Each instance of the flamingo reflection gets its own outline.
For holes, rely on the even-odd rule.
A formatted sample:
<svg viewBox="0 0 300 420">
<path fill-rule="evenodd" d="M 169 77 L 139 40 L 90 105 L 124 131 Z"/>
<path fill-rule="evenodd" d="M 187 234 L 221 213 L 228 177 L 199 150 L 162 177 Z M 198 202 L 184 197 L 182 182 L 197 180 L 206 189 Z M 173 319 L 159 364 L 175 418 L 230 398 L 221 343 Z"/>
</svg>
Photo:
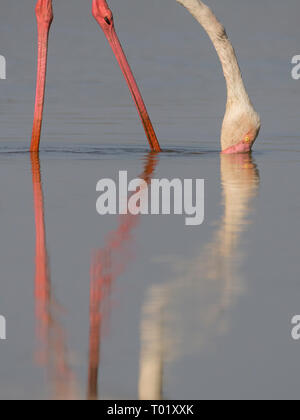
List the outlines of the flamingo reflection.
<svg viewBox="0 0 300 420">
<path fill-rule="evenodd" d="M 212 343 L 216 335 L 223 335 L 228 332 L 230 317 L 230 310 L 244 289 L 240 268 L 243 257 L 243 234 L 247 231 L 252 220 L 251 216 L 260 181 L 258 170 L 250 155 L 222 155 L 221 160 L 221 180 L 223 195 L 223 214 L 211 242 L 189 259 L 171 258 L 167 260 L 176 271 L 171 279 L 165 283 L 157 283 L 149 289 L 143 306 L 141 325 L 141 347 L 139 377 L 139 398 L 158 400 L 164 398 L 164 366 L 183 355 L 192 354 Z M 47 251 L 43 193 L 41 177 L 40 163 L 38 155 L 31 155 L 36 234 L 36 260 L 35 287 L 37 335 L 41 349 L 39 353 L 39 363 L 46 367 L 54 387 L 54 398 L 75 399 L 79 394 L 70 364 L 65 331 L 59 320 L 58 306 L 53 296 Z M 111 292 L 116 281 L 135 257 L 133 249 L 134 241 L 133 233 L 140 221 L 140 216 L 125 215 L 120 218 L 119 227 L 107 236 L 104 247 L 93 254 L 91 264 L 89 357 L 87 398 L 96 400 L 99 396 L 98 383 L 101 348 L 101 342 L 111 311 Z M 158 155 L 148 154 L 145 164 L 144 171 L 140 177 L 149 184 L 158 164 Z M 182 309 L 182 301 L 191 303 Z M 140 194 L 146 193 L 141 189 Z"/>
<path fill-rule="evenodd" d="M 90 340 L 89 363 L 88 392 L 88 399 L 98 399 L 98 378 L 100 358 L 100 349 L 101 335 L 106 322 L 108 321 L 110 312 L 110 298 L 111 289 L 117 278 L 125 271 L 127 266 L 134 258 L 134 253 L 132 249 L 134 239 L 133 232 L 140 220 L 140 216 L 128 214 L 121 217 L 118 229 L 107 236 L 104 247 L 96 251 L 92 259 L 91 270 L 90 307 Z M 158 158 L 157 154 L 149 153 L 145 162 L 144 171 L 139 178 L 149 184 L 157 166 L 158 162 Z M 141 196 L 146 193 L 142 184 L 139 192 Z"/>
<path fill-rule="evenodd" d="M 77 399 L 79 395 L 76 378 L 70 366 L 69 357 L 66 342 L 66 333 L 59 319 L 60 311 L 53 295 L 47 249 L 43 193 L 39 154 L 32 154 L 31 159 L 35 222 L 36 229 L 35 276 L 35 296 L 36 308 L 37 336 L 39 344 L 38 363 L 46 368 L 51 382 L 54 386 L 54 399 Z M 119 228 L 108 236 L 104 248 L 95 252 L 92 260 L 91 271 L 90 316 L 90 341 L 89 362 L 88 399 L 96 399 L 98 395 L 98 375 L 100 356 L 100 340 L 105 320 L 108 320 L 110 308 L 109 296 L 113 283 L 124 271 L 135 255 L 129 250 L 133 242 L 133 230 L 138 226 L 139 216 L 126 215 L 121 218 Z M 159 158 L 151 152 L 146 159 L 144 171 L 141 177 L 148 185 L 155 170 Z M 142 188 L 140 194 L 144 193 Z"/>
<path fill-rule="evenodd" d="M 58 306 L 53 295 L 51 281 L 47 249 L 44 207 L 44 201 L 41 176 L 40 161 L 38 154 L 31 154 L 32 179 L 36 235 L 35 270 L 35 296 L 36 308 L 35 312 L 37 328 L 36 334 L 39 343 L 38 360 L 39 364 L 46 367 L 49 376 L 54 386 L 54 399 L 71 399 L 77 394 L 74 389 L 75 379 L 69 364 L 65 333 L 63 326 L 59 322 Z"/>
<path fill-rule="evenodd" d="M 165 284 L 156 284 L 149 289 L 146 300 L 144 304 L 141 325 L 141 339 L 142 343 L 140 361 L 139 396 L 142 399 L 158 400 L 163 398 L 163 365 L 185 355 L 198 352 L 204 345 L 208 345 L 216 334 L 227 334 L 229 321 L 229 311 L 236 299 L 243 291 L 243 287 L 239 267 L 244 255 L 241 248 L 242 233 L 247 230 L 251 221 L 251 203 L 257 194 L 260 182 L 258 170 L 250 155 L 246 154 L 238 155 L 221 155 L 221 179 L 223 194 L 224 213 L 212 240 L 202 252 L 187 260 L 171 257 L 166 261 L 177 271 L 173 279 Z M 182 301 L 189 302 L 189 306 L 182 308 Z"/>
</svg>

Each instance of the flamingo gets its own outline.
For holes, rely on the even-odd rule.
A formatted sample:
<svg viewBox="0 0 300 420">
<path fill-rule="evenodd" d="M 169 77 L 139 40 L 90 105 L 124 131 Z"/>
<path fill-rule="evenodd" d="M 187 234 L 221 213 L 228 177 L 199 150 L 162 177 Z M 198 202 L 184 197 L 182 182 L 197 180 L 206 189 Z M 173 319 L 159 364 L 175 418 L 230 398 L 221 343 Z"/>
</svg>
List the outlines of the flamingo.
<svg viewBox="0 0 300 420">
<path fill-rule="evenodd" d="M 259 133 L 261 125 L 260 117 L 254 108 L 249 97 L 244 84 L 235 51 L 227 35 L 225 28 L 218 20 L 210 8 L 199 0 L 177 0 L 177 2 L 184 6 L 202 26 L 209 36 L 216 50 L 221 62 L 227 86 L 227 105 L 221 133 L 221 144 L 222 152 L 226 154 L 250 152 L 255 141 Z"/>
<path fill-rule="evenodd" d="M 116 33 L 114 22 L 113 15 L 105 0 L 93 0 L 92 9 L 93 15 L 103 30 L 108 40 L 120 66 L 134 100 L 152 151 L 157 152 L 161 151 L 160 146 L 144 102 L 141 94 Z M 52 0 L 37 0 L 36 9 L 36 14 L 38 30 L 38 55 L 37 74 L 36 93 L 34 117 L 32 136 L 30 152 L 38 152 L 40 143 L 44 103 L 47 65 L 48 45 L 49 33 L 53 18 Z"/>
</svg>

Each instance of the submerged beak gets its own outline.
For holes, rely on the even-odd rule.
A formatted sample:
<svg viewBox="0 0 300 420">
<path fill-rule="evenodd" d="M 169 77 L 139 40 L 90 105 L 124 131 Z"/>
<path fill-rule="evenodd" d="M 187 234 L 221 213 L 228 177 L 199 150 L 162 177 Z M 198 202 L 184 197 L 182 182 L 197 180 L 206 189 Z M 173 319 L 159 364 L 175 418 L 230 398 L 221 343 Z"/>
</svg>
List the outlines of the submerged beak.
<svg viewBox="0 0 300 420">
<path fill-rule="evenodd" d="M 96 16 L 95 17 L 97 21 L 103 30 L 114 53 L 122 71 L 127 83 L 135 103 L 143 125 L 147 137 L 152 151 L 159 152 L 161 151 L 161 149 L 152 124 L 144 102 L 141 94 L 134 77 L 131 69 L 116 33 L 114 25 L 113 18 L 107 18 L 103 19 L 102 17 Z"/>
</svg>

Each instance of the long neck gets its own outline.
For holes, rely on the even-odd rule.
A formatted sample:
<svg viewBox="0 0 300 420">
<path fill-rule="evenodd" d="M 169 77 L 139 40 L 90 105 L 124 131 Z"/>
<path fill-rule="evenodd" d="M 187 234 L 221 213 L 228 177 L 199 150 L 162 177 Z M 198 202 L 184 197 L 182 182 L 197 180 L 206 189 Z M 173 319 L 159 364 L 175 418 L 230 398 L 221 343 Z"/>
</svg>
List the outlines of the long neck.
<svg viewBox="0 0 300 420">
<path fill-rule="evenodd" d="M 242 99 L 247 102 L 250 101 L 243 82 L 241 73 L 234 49 L 226 33 L 225 29 L 208 6 L 206 6 L 201 0 L 176 0 L 190 11 L 190 12 L 202 26 L 209 36 L 217 52 L 222 65 L 223 70 L 227 85 L 228 99 L 229 102 L 234 102 Z"/>
</svg>

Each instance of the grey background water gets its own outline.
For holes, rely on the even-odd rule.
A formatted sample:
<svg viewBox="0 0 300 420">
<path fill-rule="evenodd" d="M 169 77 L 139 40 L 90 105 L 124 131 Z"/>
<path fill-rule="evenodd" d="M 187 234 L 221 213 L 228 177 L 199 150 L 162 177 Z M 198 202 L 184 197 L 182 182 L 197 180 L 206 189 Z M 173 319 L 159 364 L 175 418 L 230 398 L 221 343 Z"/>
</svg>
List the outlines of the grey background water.
<svg viewBox="0 0 300 420">
<path fill-rule="evenodd" d="M 99 372 L 99 398 L 138 398 L 138 381 L 144 366 L 143 349 L 159 348 L 163 364 L 163 397 L 168 398 L 299 398 L 299 343 L 291 340 L 291 317 L 300 312 L 299 257 L 299 127 L 300 83 L 291 79 L 291 58 L 299 52 L 300 31 L 298 21 L 300 6 L 297 0 L 209 1 L 227 30 L 237 51 L 249 93 L 262 117 L 263 127 L 251 161 L 219 160 L 219 135 L 225 103 L 225 84 L 215 52 L 199 25 L 173 0 L 110 0 L 119 35 L 147 103 L 162 146 L 170 152 L 160 155 L 154 177 L 204 178 L 206 182 L 206 222 L 198 228 L 185 228 L 183 216 L 144 216 L 132 233 L 133 257 L 130 264 L 114 282 L 109 324 L 101 337 L 101 360 Z M 89 296 L 92 250 L 104 247 L 106 235 L 118 227 L 118 217 L 99 217 L 95 210 L 97 180 L 104 177 L 116 178 L 119 170 L 128 170 L 131 178 L 142 173 L 147 150 L 146 140 L 127 88 L 103 35 L 91 17 L 91 1 L 66 0 L 54 3 L 55 18 L 50 37 L 46 109 L 40 161 L 45 201 L 45 216 L 54 308 L 68 351 L 63 352 L 76 379 L 76 398 L 86 395 L 89 339 Z M 35 235 L 30 157 L 26 152 L 29 146 L 34 102 L 36 33 L 33 1 L 14 2 L 2 0 L 0 15 L 0 53 L 7 59 L 7 81 L 0 80 L 0 227 L 0 258 L 1 274 L 0 313 L 7 318 L 7 341 L 0 341 L 0 398 L 53 398 L 53 372 L 38 357 L 39 345 L 36 335 L 34 282 L 35 262 Z M 155 331 L 163 323 L 163 333 L 158 344 Z M 145 328 L 145 308 L 150 307 L 148 324 Z M 154 315 L 157 305 L 162 309 L 162 319 Z M 62 385 L 66 378 L 61 373 L 58 380 Z M 57 349 L 47 348 L 53 356 Z"/>
</svg>

